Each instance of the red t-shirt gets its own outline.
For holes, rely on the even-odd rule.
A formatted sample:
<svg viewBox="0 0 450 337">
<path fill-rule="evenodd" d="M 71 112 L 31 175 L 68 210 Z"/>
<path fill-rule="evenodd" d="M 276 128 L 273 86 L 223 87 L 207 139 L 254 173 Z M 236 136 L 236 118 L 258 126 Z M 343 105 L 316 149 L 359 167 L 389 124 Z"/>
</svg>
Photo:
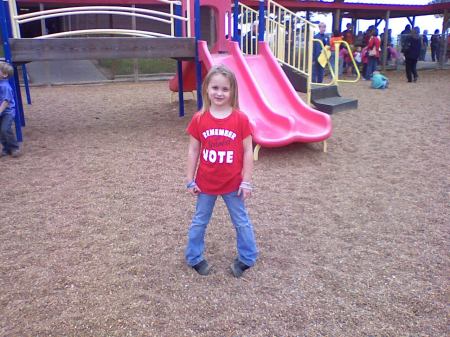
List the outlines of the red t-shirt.
<svg viewBox="0 0 450 337">
<path fill-rule="evenodd" d="M 381 41 L 379 37 L 377 36 L 372 36 L 369 41 L 368 45 L 368 49 L 369 51 L 375 47 L 376 53 L 375 57 L 379 58 L 380 56 L 380 49 Z"/>
<path fill-rule="evenodd" d="M 195 180 L 201 191 L 208 194 L 216 195 L 229 193 L 238 189 L 242 179 L 243 157 L 243 140 L 251 134 L 251 129 L 248 118 L 245 114 L 235 109 L 229 116 L 223 119 L 214 118 L 208 110 L 203 113 L 197 112 L 193 117 L 186 131 L 200 142 L 200 158 Z"/>
</svg>

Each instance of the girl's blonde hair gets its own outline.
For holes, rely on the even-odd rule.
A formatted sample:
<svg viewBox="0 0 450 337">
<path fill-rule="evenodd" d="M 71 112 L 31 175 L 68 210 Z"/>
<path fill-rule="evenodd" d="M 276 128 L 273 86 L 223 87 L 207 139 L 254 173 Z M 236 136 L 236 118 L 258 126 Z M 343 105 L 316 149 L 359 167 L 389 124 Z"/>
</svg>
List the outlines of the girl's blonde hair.
<svg viewBox="0 0 450 337">
<path fill-rule="evenodd" d="M 14 73 L 14 69 L 13 68 L 10 64 L 6 62 L 0 61 L 0 70 L 5 76 L 6 74 L 8 78 L 12 77 Z"/>
<path fill-rule="evenodd" d="M 229 80 L 230 86 L 230 104 L 233 109 L 239 109 L 238 86 L 236 78 L 234 73 L 230 69 L 225 66 L 221 64 L 222 65 L 216 65 L 211 68 L 205 78 L 203 82 L 202 88 L 203 104 L 201 111 L 202 113 L 211 108 L 211 102 L 208 96 L 207 92 L 208 86 L 210 82 L 212 77 L 217 74 L 220 74 Z"/>
</svg>

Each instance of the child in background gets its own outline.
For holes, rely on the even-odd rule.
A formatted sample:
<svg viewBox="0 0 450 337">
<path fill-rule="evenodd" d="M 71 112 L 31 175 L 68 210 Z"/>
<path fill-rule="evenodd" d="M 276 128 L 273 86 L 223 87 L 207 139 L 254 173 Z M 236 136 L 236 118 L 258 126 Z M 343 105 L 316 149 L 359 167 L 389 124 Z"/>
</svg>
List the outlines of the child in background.
<svg viewBox="0 0 450 337">
<path fill-rule="evenodd" d="M 251 128 L 247 116 L 239 110 L 237 81 L 234 74 L 223 65 L 212 67 L 204 80 L 202 91 L 204 102 L 203 109 L 194 115 L 187 129 L 190 136 L 187 165 L 187 189 L 192 195 L 197 197 L 196 211 L 189 229 L 187 249 L 185 253 L 187 264 L 201 275 L 209 275 L 210 267 L 204 257 L 204 239 L 207 226 L 210 220 L 217 197 L 221 195 L 228 209 L 231 219 L 236 231 L 238 256 L 231 265 L 231 272 L 236 277 L 240 277 L 244 271 L 254 265 L 258 254 L 253 227 L 249 219 L 244 201 L 251 196 L 252 188 L 253 154 Z"/>
<path fill-rule="evenodd" d="M 362 65 L 363 63 L 362 72 L 363 80 L 368 80 L 366 77 L 367 68 L 368 62 L 368 47 L 366 46 L 362 49 L 361 53 Z"/>
<path fill-rule="evenodd" d="M 390 56 L 391 62 L 392 60 L 392 65 L 396 66 L 399 60 L 401 55 L 400 54 L 393 45 L 392 43 L 388 48 L 388 52 Z"/>
<path fill-rule="evenodd" d="M 361 46 L 358 46 L 354 52 L 353 51 L 353 56 L 356 64 L 359 70 L 361 71 L 362 57 L 362 51 Z M 357 71 L 353 70 L 353 73 L 356 74 L 356 72 Z"/>
<path fill-rule="evenodd" d="M 383 89 L 388 88 L 389 81 L 388 78 L 383 75 L 378 71 L 374 71 L 372 77 L 371 87 L 375 89 Z"/>
<path fill-rule="evenodd" d="M 0 158 L 9 155 L 13 157 L 17 157 L 20 155 L 19 146 L 12 129 L 12 125 L 15 117 L 16 112 L 14 94 L 8 80 L 14 74 L 14 70 L 12 66 L 5 62 L 0 62 L 0 135 L 0 139 L 2 146 L 2 150 L 0 154 Z"/>
<path fill-rule="evenodd" d="M 338 46 L 338 57 L 339 55 L 339 50 L 340 52 L 339 46 L 341 45 L 340 43 L 336 44 L 335 45 L 336 42 L 344 40 L 341 34 L 338 30 L 334 30 L 333 35 L 330 39 L 330 48 L 331 54 L 330 61 L 329 61 L 335 73 L 338 73 L 339 69 L 335 69 L 335 60 L 336 56 L 335 55 L 336 45 Z"/>
</svg>

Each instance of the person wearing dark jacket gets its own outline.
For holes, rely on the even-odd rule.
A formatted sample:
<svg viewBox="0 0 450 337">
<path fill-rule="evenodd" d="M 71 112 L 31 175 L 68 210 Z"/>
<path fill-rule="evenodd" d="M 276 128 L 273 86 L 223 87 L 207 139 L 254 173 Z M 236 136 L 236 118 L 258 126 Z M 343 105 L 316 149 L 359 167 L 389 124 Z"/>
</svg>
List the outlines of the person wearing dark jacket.
<svg viewBox="0 0 450 337">
<path fill-rule="evenodd" d="M 417 27 L 413 28 L 410 34 L 405 41 L 403 52 L 405 57 L 405 67 L 406 75 L 408 82 L 417 81 L 418 77 L 416 66 L 420 55 L 421 45 L 421 41 L 420 41 Z"/>
<path fill-rule="evenodd" d="M 322 51 L 322 47 L 319 42 L 315 41 L 313 45 L 313 55 L 312 78 L 312 83 L 322 83 L 324 75 L 324 67 L 320 64 L 318 60 L 320 55 Z M 314 39 L 321 40 L 324 46 L 329 45 L 329 39 L 325 36 L 326 25 L 324 22 L 320 22 L 318 26 L 320 32 L 314 35 Z"/>
<path fill-rule="evenodd" d="M 431 52 L 432 60 L 433 62 L 441 60 L 440 59 L 440 38 L 439 29 L 435 29 L 434 33 L 431 38 Z"/>
</svg>

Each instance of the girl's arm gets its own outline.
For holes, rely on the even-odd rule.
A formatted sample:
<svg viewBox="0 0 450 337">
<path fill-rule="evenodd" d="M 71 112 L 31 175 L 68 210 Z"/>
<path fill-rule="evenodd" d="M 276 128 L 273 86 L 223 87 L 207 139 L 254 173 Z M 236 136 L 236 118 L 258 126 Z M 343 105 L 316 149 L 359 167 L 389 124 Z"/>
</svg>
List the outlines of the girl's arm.
<svg viewBox="0 0 450 337">
<path fill-rule="evenodd" d="M 251 186 L 253 171 L 253 165 L 254 167 L 253 159 L 253 155 L 252 136 L 250 135 L 243 140 L 243 147 L 244 151 L 243 160 L 243 169 L 242 173 L 243 179 L 243 185 L 241 182 L 241 187 L 239 188 L 238 195 L 242 195 L 242 198 L 245 200 L 251 196 Z"/>
<path fill-rule="evenodd" d="M 9 104 L 10 103 L 6 100 L 4 100 L 0 105 L 0 114 L 8 108 Z"/>
<path fill-rule="evenodd" d="M 200 152 L 200 142 L 192 136 L 190 136 L 188 151 L 187 165 L 186 178 L 186 184 L 189 184 L 194 181 L 194 177 L 197 165 Z M 198 192 L 201 192 L 199 188 L 194 183 L 193 186 L 187 189 L 189 192 L 194 195 L 198 194 Z"/>
</svg>

